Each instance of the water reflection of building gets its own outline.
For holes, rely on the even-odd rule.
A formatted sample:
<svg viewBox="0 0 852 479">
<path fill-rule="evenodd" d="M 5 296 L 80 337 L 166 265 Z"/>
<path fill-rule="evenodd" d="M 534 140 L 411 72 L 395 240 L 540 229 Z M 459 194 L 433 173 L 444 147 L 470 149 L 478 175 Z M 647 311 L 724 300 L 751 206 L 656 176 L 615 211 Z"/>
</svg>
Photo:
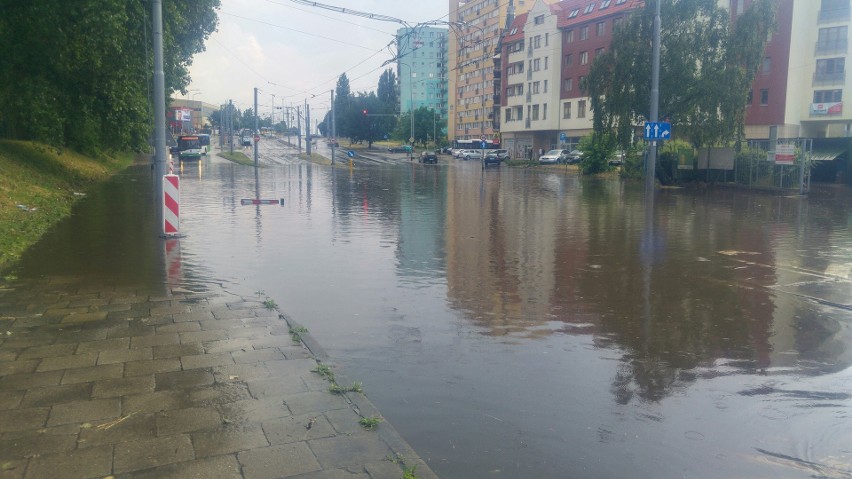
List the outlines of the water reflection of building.
<svg viewBox="0 0 852 479">
<path fill-rule="evenodd" d="M 435 277 L 443 275 L 445 266 L 444 247 L 444 237 L 446 214 L 446 175 L 436 167 L 417 168 L 413 167 L 402 183 L 400 189 L 400 210 L 398 252 L 398 268 L 402 276 L 420 276 Z"/>
<path fill-rule="evenodd" d="M 660 399 L 699 378 L 723 374 L 763 374 L 781 367 L 802 367 L 801 359 L 820 362 L 823 368 L 835 370 L 850 362 L 848 341 L 844 341 L 836 315 L 820 313 L 814 303 L 782 291 L 814 276 L 802 273 L 812 253 L 831 246 L 831 235 L 807 235 L 808 217 L 798 218 L 794 200 L 725 193 L 713 196 L 667 193 L 658 196 L 653 239 L 644 238 L 642 190 L 617 181 L 580 180 L 570 176 L 521 173 L 484 175 L 476 187 L 452 168 L 448 173 L 446 236 L 448 297 L 450 304 L 487 335 L 521 334 L 530 337 L 549 335 L 555 330 L 594 335 L 596 346 L 619 351 L 622 358 L 613 379 L 613 393 L 619 402 Z M 642 241 L 650 241 L 649 303 L 643 303 Z"/>
</svg>

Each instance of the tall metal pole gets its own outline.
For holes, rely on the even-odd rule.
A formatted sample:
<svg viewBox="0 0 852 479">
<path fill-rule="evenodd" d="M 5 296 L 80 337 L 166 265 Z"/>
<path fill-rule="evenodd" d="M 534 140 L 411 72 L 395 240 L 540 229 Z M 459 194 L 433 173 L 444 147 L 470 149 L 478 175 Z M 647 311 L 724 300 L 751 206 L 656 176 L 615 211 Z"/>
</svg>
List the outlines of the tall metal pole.
<svg viewBox="0 0 852 479">
<path fill-rule="evenodd" d="M 233 154 L 233 107 L 232 100 L 229 99 L 228 110 L 228 133 L 230 153 Z"/>
<path fill-rule="evenodd" d="M 297 139 L 299 152 L 301 153 L 302 146 L 301 135 L 301 106 L 297 104 L 297 114 L 296 118 L 297 130 Z"/>
<path fill-rule="evenodd" d="M 310 110 L 306 97 L 305 102 L 305 109 L 306 113 L 305 116 L 306 138 L 306 154 L 310 157 L 312 153 L 311 135 L 310 124 Z"/>
<path fill-rule="evenodd" d="M 258 114 L 258 90 L 255 86 L 254 91 L 254 129 L 253 136 L 257 136 L 259 131 Z M 258 142 L 253 137 L 254 149 L 254 165 L 256 169 L 258 165 Z"/>
<path fill-rule="evenodd" d="M 152 30 L 154 65 L 154 144 L 155 150 L 154 165 L 154 174 L 155 196 L 158 226 L 158 235 L 163 232 L 164 217 L 163 208 L 159 207 L 164 198 L 162 179 L 166 173 L 167 155 L 165 120 L 166 122 L 165 107 L 165 93 L 163 47 L 162 6 L 161 0 L 152 0 Z"/>
<path fill-rule="evenodd" d="M 650 112 L 650 122 L 658 122 L 659 94 L 660 54 L 661 20 L 661 4 L 662 0 L 655 0 L 655 14 L 653 26 L 652 72 L 651 87 Z M 646 190 L 653 191 L 655 184 L 655 166 L 657 154 L 657 141 L 652 139 L 646 164 Z"/>
<path fill-rule="evenodd" d="M 331 129 L 332 140 L 331 147 L 331 161 L 333 166 L 335 163 L 335 149 L 334 142 L 336 142 L 336 127 L 335 125 L 336 121 L 335 117 L 334 96 L 334 91 L 332 88 L 331 93 L 331 122 L 332 120 Z"/>
</svg>

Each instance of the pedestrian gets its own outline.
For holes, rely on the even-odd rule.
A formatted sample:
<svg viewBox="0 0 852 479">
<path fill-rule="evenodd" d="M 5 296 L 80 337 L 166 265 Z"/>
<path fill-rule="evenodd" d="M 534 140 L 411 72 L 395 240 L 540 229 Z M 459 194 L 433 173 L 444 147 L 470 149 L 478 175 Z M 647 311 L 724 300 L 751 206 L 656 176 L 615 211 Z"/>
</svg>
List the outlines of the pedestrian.
<svg viewBox="0 0 852 479">
<path fill-rule="evenodd" d="M 544 150 L 541 146 L 539 149 L 539 157 L 543 156 L 544 154 Z"/>
</svg>

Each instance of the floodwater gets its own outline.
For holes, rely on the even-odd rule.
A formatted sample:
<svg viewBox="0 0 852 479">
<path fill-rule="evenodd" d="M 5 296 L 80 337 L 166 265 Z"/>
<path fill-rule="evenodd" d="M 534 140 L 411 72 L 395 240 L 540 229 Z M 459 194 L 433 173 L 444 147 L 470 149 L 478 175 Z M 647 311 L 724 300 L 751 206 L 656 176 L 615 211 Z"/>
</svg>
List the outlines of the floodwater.
<svg viewBox="0 0 852 479">
<path fill-rule="evenodd" d="M 663 190 L 657 193 L 652 210 L 646 207 L 641 183 L 581 178 L 565 170 L 480 169 L 479 164 L 441 158 L 450 163 L 338 169 L 288 161 L 255 171 L 214 157 L 184 167 L 181 176 L 182 239 L 167 247 L 150 232 L 150 213 L 138 210 L 151 202 L 147 171 L 130 172 L 87 199 L 75 215 L 24 256 L 18 276 L 69 275 L 197 288 L 214 281 L 237 293 L 263 292 L 310 331 L 349 377 L 362 382 L 366 394 L 441 478 L 675 478 L 852 477 L 852 215 L 849 190 L 825 186 L 805 200 L 730 191 Z M 258 189 L 262 198 L 283 199 L 283 205 L 241 206 L 240 198 L 254 198 Z"/>
</svg>

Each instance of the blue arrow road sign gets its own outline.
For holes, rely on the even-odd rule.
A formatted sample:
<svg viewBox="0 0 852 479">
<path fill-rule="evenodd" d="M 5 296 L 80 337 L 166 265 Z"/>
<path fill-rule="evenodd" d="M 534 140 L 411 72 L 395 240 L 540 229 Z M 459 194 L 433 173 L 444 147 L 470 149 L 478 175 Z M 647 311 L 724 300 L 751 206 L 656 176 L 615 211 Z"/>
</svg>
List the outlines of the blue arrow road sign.
<svg viewBox="0 0 852 479">
<path fill-rule="evenodd" d="M 644 129 L 644 138 L 648 140 L 667 140 L 671 138 L 671 124 L 666 122 L 646 122 Z"/>
<path fill-rule="evenodd" d="M 347 151 L 347 156 L 351 158 L 354 158 L 355 156 L 355 152 L 351 150 Z"/>
<path fill-rule="evenodd" d="M 560 140 L 561 142 L 565 142 L 567 139 L 567 135 L 563 132 L 561 133 L 560 134 Z"/>
</svg>

